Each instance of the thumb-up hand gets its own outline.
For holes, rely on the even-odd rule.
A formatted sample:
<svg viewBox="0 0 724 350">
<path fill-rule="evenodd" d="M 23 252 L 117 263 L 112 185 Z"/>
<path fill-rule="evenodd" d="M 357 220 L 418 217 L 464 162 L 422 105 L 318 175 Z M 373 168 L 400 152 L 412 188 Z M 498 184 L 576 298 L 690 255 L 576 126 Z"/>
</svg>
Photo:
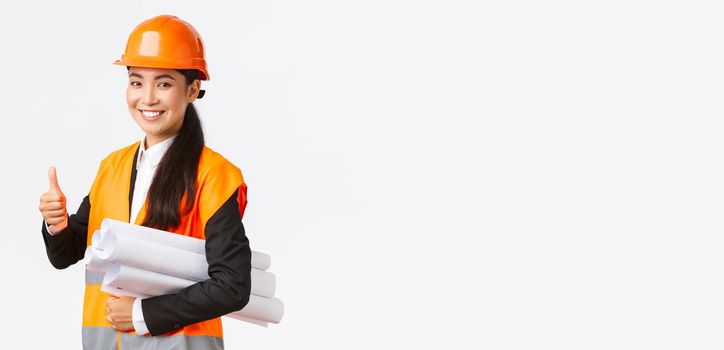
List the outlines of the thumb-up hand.
<svg viewBox="0 0 724 350">
<path fill-rule="evenodd" d="M 49 170 L 48 174 L 50 186 L 48 191 L 41 195 L 39 209 L 46 222 L 51 228 L 52 233 L 58 232 L 64 229 L 67 225 L 66 199 L 58 183 L 56 170 L 53 166 Z"/>
</svg>

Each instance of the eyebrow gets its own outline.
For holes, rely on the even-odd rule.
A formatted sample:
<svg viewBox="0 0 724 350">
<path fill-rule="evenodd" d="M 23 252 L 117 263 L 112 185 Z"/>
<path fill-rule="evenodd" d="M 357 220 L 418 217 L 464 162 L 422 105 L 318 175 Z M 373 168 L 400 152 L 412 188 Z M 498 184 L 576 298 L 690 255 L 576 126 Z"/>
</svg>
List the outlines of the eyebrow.
<svg viewBox="0 0 724 350">
<path fill-rule="evenodd" d="M 168 78 L 175 81 L 175 78 L 170 75 L 166 74 L 162 74 L 155 77 L 154 80 L 160 80 L 158 79 Z M 129 79 L 131 77 L 137 77 L 142 79 L 144 77 L 137 73 L 130 73 L 129 75 Z"/>
</svg>

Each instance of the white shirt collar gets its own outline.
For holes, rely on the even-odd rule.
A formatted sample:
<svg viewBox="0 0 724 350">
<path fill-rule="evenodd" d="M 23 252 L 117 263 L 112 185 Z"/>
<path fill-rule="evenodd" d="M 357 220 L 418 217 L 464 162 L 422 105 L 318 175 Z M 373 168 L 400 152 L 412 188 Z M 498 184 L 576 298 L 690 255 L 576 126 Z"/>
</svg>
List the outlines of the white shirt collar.
<svg viewBox="0 0 724 350">
<path fill-rule="evenodd" d="M 156 168 L 162 159 L 168 149 L 177 135 L 171 137 L 148 148 L 145 147 L 145 137 L 141 140 L 139 148 L 139 153 L 137 159 L 136 166 L 137 171 L 143 163 L 147 163 L 151 168 Z"/>
</svg>

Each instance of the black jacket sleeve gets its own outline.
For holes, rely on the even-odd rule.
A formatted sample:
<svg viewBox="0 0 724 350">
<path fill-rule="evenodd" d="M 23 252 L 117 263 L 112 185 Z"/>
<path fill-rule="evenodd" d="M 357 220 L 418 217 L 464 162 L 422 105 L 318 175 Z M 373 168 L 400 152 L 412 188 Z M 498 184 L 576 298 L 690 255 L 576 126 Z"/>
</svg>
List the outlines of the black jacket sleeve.
<svg viewBox="0 0 724 350">
<path fill-rule="evenodd" d="M 68 226 L 62 231 L 52 235 L 46 229 L 45 221 L 43 219 L 41 231 L 48 257 L 53 266 L 58 269 L 64 269 L 80 260 L 84 257 L 86 247 L 88 223 L 90 208 L 89 196 L 85 196 L 75 215 L 70 215 L 68 221 Z"/>
<path fill-rule="evenodd" d="M 205 228 L 205 249 L 210 279 L 192 285 L 183 289 L 176 294 L 170 294 L 144 299 L 141 304 L 145 323 L 151 335 L 160 335 L 188 325 L 217 317 L 242 309 L 248 302 L 251 289 L 251 252 L 240 215 L 236 191 L 209 220 Z"/>
</svg>

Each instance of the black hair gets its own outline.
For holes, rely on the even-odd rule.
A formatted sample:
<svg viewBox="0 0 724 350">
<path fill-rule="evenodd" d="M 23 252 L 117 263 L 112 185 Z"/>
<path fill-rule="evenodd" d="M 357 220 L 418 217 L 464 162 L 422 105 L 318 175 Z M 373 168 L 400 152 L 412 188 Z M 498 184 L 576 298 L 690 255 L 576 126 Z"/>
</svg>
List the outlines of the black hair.
<svg viewBox="0 0 724 350">
<path fill-rule="evenodd" d="M 179 226 L 181 222 L 181 216 L 189 213 L 193 207 L 195 201 L 198 166 L 200 158 L 205 142 L 202 126 L 196 110 L 193 104 L 189 103 L 185 111 L 181 129 L 160 162 L 148 191 L 147 214 L 142 225 L 163 230 L 173 229 Z M 178 70 L 185 78 L 187 87 L 197 79 L 200 71 L 194 70 Z"/>
</svg>

